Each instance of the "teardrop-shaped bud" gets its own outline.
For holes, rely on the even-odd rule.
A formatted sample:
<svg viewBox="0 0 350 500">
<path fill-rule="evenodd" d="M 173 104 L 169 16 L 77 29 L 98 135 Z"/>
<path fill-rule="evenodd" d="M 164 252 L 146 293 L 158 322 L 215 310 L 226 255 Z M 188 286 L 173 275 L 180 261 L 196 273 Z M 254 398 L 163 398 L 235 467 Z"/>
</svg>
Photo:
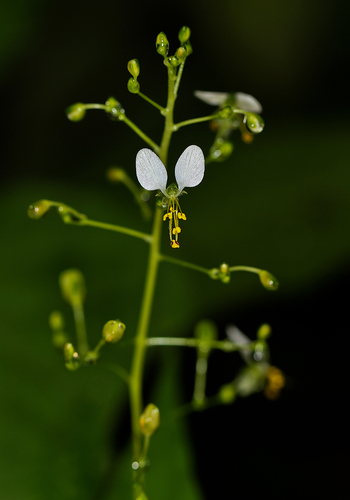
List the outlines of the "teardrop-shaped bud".
<svg viewBox="0 0 350 500">
<path fill-rule="evenodd" d="M 218 396 L 220 400 L 223 404 L 229 404 L 233 402 L 235 400 L 236 396 L 236 391 L 235 387 L 233 383 L 223 385 L 220 389 Z"/>
<path fill-rule="evenodd" d="M 259 272 L 259 278 L 261 282 L 262 285 L 268 290 L 273 290 L 271 291 L 277 290 L 279 286 L 279 282 L 278 281 L 272 274 L 265 270 L 263 270 Z"/>
<path fill-rule="evenodd" d="M 112 95 L 105 103 L 106 107 L 106 113 L 108 113 L 110 118 L 113 120 L 117 120 L 122 119 L 121 116 L 125 115 L 125 111 L 121 103 L 116 100 Z"/>
<path fill-rule="evenodd" d="M 49 319 L 49 324 L 52 330 L 56 331 L 59 330 L 63 330 L 64 328 L 64 321 L 62 313 L 59 311 L 54 311 L 50 314 Z"/>
<path fill-rule="evenodd" d="M 48 200 L 41 200 L 32 204 L 28 207 L 27 214 L 30 218 L 35 219 L 39 219 L 48 212 L 48 211 L 52 205 Z"/>
<path fill-rule="evenodd" d="M 179 30 L 178 36 L 179 40 L 182 44 L 184 44 L 189 40 L 191 33 L 190 27 L 184 26 Z"/>
<path fill-rule="evenodd" d="M 264 121 L 261 116 L 254 113 L 249 112 L 245 114 L 243 121 L 249 131 L 254 134 L 257 134 L 263 131 L 264 127 Z"/>
<path fill-rule="evenodd" d="M 159 426 L 160 420 L 159 409 L 153 404 L 148 404 L 144 411 L 141 415 L 139 421 L 140 428 L 142 433 L 146 436 L 150 437 L 156 431 Z"/>
<path fill-rule="evenodd" d="M 139 76 L 140 72 L 140 68 L 139 61 L 136 59 L 131 59 L 127 64 L 127 68 L 131 75 L 135 78 L 136 78 Z"/>
<path fill-rule="evenodd" d="M 177 48 L 175 55 L 180 62 L 181 63 L 186 59 L 187 55 L 187 51 L 185 46 L 184 46 Z"/>
<path fill-rule="evenodd" d="M 108 169 L 106 175 L 109 181 L 118 183 L 119 182 L 123 182 L 126 178 L 127 177 L 125 172 L 123 169 L 114 167 L 112 167 Z"/>
<path fill-rule="evenodd" d="M 156 49 L 158 53 L 164 57 L 166 57 L 168 53 L 169 47 L 169 43 L 167 37 L 164 32 L 160 32 L 157 36 L 156 41 Z"/>
<path fill-rule="evenodd" d="M 191 55 L 193 52 L 192 46 L 190 42 L 189 41 L 184 45 L 185 47 L 187 52 L 187 56 Z"/>
<path fill-rule="evenodd" d="M 59 277 L 59 282 L 63 298 L 73 307 L 77 305 L 81 305 L 85 297 L 86 293 L 85 282 L 83 274 L 79 270 L 75 269 L 69 269 L 61 273 Z"/>
<path fill-rule="evenodd" d="M 127 87 L 130 93 L 136 94 L 138 93 L 140 89 L 140 85 L 138 81 L 132 77 L 128 80 L 128 82 Z"/>
<path fill-rule="evenodd" d="M 114 343 L 119 341 L 122 337 L 124 333 L 126 327 L 124 323 L 123 323 L 118 320 L 110 320 L 104 325 L 102 333 L 103 338 L 108 342 L 110 342 Z"/>
<path fill-rule="evenodd" d="M 66 108 L 65 112 L 69 120 L 72 121 L 76 122 L 82 120 L 85 116 L 86 112 L 85 107 L 83 103 L 76 103 Z"/>
<path fill-rule="evenodd" d="M 257 332 L 257 338 L 260 340 L 264 340 L 271 336 L 271 326 L 268 324 L 262 324 L 259 328 Z"/>
</svg>

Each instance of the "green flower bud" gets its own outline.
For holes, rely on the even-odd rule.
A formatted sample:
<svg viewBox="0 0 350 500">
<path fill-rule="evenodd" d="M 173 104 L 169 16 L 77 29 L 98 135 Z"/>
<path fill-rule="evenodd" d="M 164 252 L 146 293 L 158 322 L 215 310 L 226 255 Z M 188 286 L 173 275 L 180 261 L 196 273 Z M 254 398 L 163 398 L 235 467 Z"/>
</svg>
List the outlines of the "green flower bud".
<svg viewBox="0 0 350 500">
<path fill-rule="evenodd" d="M 57 208 L 58 215 L 59 214 L 60 215 L 64 223 L 69 224 L 78 224 L 84 220 L 86 219 L 86 215 L 78 213 L 77 211 L 66 205 L 62 204 Z"/>
<path fill-rule="evenodd" d="M 59 277 L 59 282 L 63 298 L 73 307 L 79 305 L 81 305 L 85 297 L 86 293 L 85 283 L 83 275 L 79 270 L 75 269 L 69 269 L 61 273 Z"/>
<path fill-rule="evenodd" d="M 138 81 L 132 77 L 128 80 L 128 82 L 127 87 L 130 93 L 136 94 L 138 93 L 140 89 L 140 85 Z"/>
<path fill-rule="evenodd" d="M 217 327 L 215 323 L 209 320 L 202 320 L 195 326 L 194 335 L 197 338 L 204 341 L 209 342 L 218 338 L 218 334 Z"/>
<path fill-rule="evenodd" d="M 106 107 L 107 107 L 106 111 L 109 115 L 111 119 L 115 120 L 117 119 L 121 119 L 120 117 L 125 114 L 125 110 L 123 108 L 122 104 L 118 102 L 115 98 L 111 96 L 108 99 L 105 103 Z"/>
<path fill-rule="evenodd" d="M 210 278 L 215 279 L 219 279 L 220 275 L 220 272 L 218 268 L 214 268 L 210 270 L 209 273 Z"/>
<path fill-rule="evenodd" d="M 39 201 L 34 203 L 28 207 L 27 214 L 30 218 L 34 219 L 38 219 L 42 217 L 43 215 L 47 213 L 51 206 L 51 203 L 47 200 L 41 200 Z"/>
<path fill-rule="evenodd" d="M 268 324 L 262 324 L 259 328 L 257 334 L 257 338 L 260 340 L 264 340 L 271 336 L 271 326 Z"/>
<path fill-rule="evenodd" d="M 187 56 L 187 52 L 186 47 L 182 46 L 184 47 L 179 47 L 176 51 L 175 56 L 180 62 L 181 63 L 185 60 Z"/>
<path fill-rule="evenodd" d="M 220 109 L 218 113 L 218 117 L 221 119 L 226 119 L 232 116 L 233 112 L 231 107 L 229 106 L 225 106 L 224 108 Z"/>
<path fill-rule="evenodd" d="M 79 368 L 80 366 L 78 353 L 75 350 L 73 344 L 69 343 L 66 343 L 63 350 L 64 353 L 65 365 L 67 369 L 73 371 Z"/>
<path fill-rule="evenodd" d="M 160 32 L 157 37 L 156 40 L 156 49 L 158 53 L 164 57 L 166 57 L 168 53 L 169 49 L 169 43 L 167 37 L 164 32 Z"/>
<path fill-rule="evenodd" d="M 191 33 L 191 31 L 189 27 L 185 26 L 183 26 L 180 30 L 178 34 L 178 36 L 180 43 L 184 44 L 189 40 Z"/>
<path fill-rule="evenodd" d="M 66 362 L 71 361 L 73 358 L 75 351 L 73 344 L 70 343 L 66 343 L 64 346 L 63 350 L 64 354 L 64 358 Z"/>
<path fill-rule="evenodd" d="M 223 404 L 229 404 L 233 402 L 235 400 L 236 396 L 236 391 L 235 387 L 233 383 L 223 385 L 220 389 L 218 396 L 220 400 Z"/>
<path fill-rule="evenodd" d="M 76 122 L 82 120 L 84 117 L 86 112 L 85 107 L 83 103 L 76 103 L 66 108 L 65 112 L 69 120 L 72 121 Z"/>
<path fill-rule="evenodd" d="M 224 139 L 218 139 L 214 145 L 210 153 L 210 157 L 213 161 L 220 162 L 224 161 L 230 157 L 234 149 L 234 145 L 232 142 L 223 140 Z"/>
<path fill-rule="evenodd" d="M 52 330 L 56 331 L 63 330 L 64 326 L 64 320 L 62 315 L 60 311 L 54 311 L 50 314 L 49 319 L 49 324 Z"/>
<path fill-rule="evenodd" d="M 254 134 L 259 134 L 257 133 L 263 132 L 262 131 L 264 127 L 264 120 L 258 115 L 254 113 L 247 112 L 244 117 L 243 122 L 249 131 Z"/>
<path fill-rule="evenodd" d="M 141 415 L 139 421 L 140 428 L 142 433 L 146 436 L 150 437 L 156 431 L 159 426 L 160 421 L 159 410 L 154 404 L 148 404 L 144 411 Z"/>
<path fill-rule="evenodd" d="M 127 68 L 130 73 L 136 80 L 139 75 L 140 73 L 140 68 L 139 61 L 136 59 L 131 59 L 127 64 Z"/>
<path fill-rule="evenodd" d="M 110 342 L 114 343 L 119 341 L 122 337 L 124 333 L 126 327 L 123 323 L 118 320 L 110 320 L 104 325 L 102 333 L 103 338 L 108 342 Z"/>
<path fill-rule="evenodd" d="M 190 42 L 189 41 L 183 46 L 185 47 L 187 52 L 187 56 L 191 55 L 193 52 L 193 50 Z"/>
<path fill-rule="evenodd" d="M 107 175 L 108 180 L 109 180 L 112 182 L 123 182 L 126 177 L 125 171 L 123 169 L 114 167 L 110 167 L 112 168 L 109 168 L 106 175 Z"/>
<path fill-rule="evenodd" d="M 279 286 L 279 282 L 277 280 L 272 274 L 265 270 L 263 270 L 259 272 L 259 278 L 261 282 L 261 283 L 267 290 L 271 290 L 273 291 L 277 290 Z"/>
<path fill-rule="evenodd" d="M 174 67 L 176 67 L 180 65 L 181 61 L 174 55 L 175 56 L 170 56 L 168 59 L 169 64 Z"/>
<path fill-rule="evenodd" d="M 68 341 L 68 335 L 63 331 L 55 331 L 52 336 L 52 343 L 55 349 L 62 349 L 64 346 Z"/>
</svg>

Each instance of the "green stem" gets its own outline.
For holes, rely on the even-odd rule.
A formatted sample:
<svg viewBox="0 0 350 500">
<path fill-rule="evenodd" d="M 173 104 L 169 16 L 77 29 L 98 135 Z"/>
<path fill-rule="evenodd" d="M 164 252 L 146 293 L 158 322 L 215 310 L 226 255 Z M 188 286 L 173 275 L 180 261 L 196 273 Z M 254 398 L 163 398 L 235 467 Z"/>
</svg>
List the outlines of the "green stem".
<svg viewBox="0 0 350 500">
<path fill-rule="evenodd" d="M 156 346 L 171 346 L 199 348 L 203 343 L 202 339 L 188 338 L 184 338 L 156 337 L 151 337 L 146 339 L 145 345 L 149 347 Z M 237 344 L 228 340 L 219 341 L 215 340 L 209 340 L 205 342 L 210 346 L 210 349 L 217 349 L 226 352 L 232 352 L 236 351 L 253 349 L 254 346 L 253 343 L 249 344 Z"/>
<path fill-rule="evenodd" d="M 207 269 L 197 265 L 184 261 L 161 254 L 160 253 L 159 258 L 160 260 L 184 267 L 185 267 L 201 272 L 210 276 L 210 270 Z"/>
<path fill-rule="evenodd" d="M 158 154 L 160 149 L 158 145 L 153 141 L 138 127 L 124 114 L 119 115 L 119 120 L 124 122 L 125 123 L 140 137 Z"/>
<path fill-rule="evenodd" d="M 216 114 L 212 115 L 211 115 L 203 117 L 191 119 L 180 122 L 173 125 L 173 130 L 176 131 L 180 128 L 184 126 L 185 126 L 198 123 L 212 120 L 216 118 L 217 118 L 218 115 Z"/>
<path fill-rule="evenodd" d="M 149 103 L 153 106 L 155 107 L 162 112 L 163 110 L 164 112 L 164 107 L 161 106 L 151 99 L 147 97 L 147 96 L 140 92 L 138 92 L 138 95 Z"/>
<path fill-rule="evenodd" d="M 240 266 L 233 266 L 229 268 L 230 273 L 231 272 L 240 271 L 245 271 L 258 274 L 263 270 L 255 267 L 239 265 Z"/>
<path fill-rule="evenodd" d="M 88 219 L 80 220 L 78 225 L 83 226 L 81 225 L 96 227 L 122 233 L 131 236 L 141 239 L 148 243 L 152 243 L 152 235 L 131 229 L 121 226 L 95 221 Z"/>
<path fill-rule="evenodd" d="M 146 349 L 146 340 L 148 332 L 152 306 L 153 302 L 158 268 L 159 264 L 160 240 L 162 219 L 162 211 L 156 210 L 154 216 L 154 220 L 149 252 L 148 265 L 138 325 L 135 340 L 135 346 L 130 375 L 130 396 L 132 435 L 133 453 L 133 461 L 139 461 L 142 456 L 142 436 L 139 424 L 139 419 L 143 408 L 142 391 L 142 383 Z M 165 166 L 167 162 L 167 156 L 170 142 L 173 131 L 173 110 L 175 102 L 174 93 L 174 79 L 173 68 L 168 68 L 168 99 L 165 120 L 165 126 L 160 148 L 155 145 L 154 150 L 159 156 Z M 134 492 L 138 492 L 143 490 L 143 475 L 136 469 L 134 475 Z"/>
<path fill-rule="evenodd" d="M 73 311 L 76 328 L 77 339 L 78 347 L 78 352 L 81 358 L 85 356 L 89 350 L 89 345 L 88 347 L 86 328 L 85 323 L 84 312 L 82 304 L 74 304 L 73 307 Z"/>
</svg>

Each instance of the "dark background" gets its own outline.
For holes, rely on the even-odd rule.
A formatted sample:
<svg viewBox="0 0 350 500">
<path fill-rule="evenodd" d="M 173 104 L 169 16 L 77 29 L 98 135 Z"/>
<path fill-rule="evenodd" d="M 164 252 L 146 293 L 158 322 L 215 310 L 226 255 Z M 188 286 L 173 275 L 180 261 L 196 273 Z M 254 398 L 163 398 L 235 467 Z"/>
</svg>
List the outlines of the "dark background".
<svg viewBox="0 0 350 500">
<path fill-rule="evenodd" d="M 54 212 L 37 222 L 27 219 L 26 208 L 33 201 L 44 198 L 62 201 L 92 218 L 148 231 L 126 189 L 106 182 L 105 171 L 111 165 L 122 165 L 133 176 L 135 154 L 145 144 L 122 124 L 109 121 L 103 112 L 90 112 L 81 123 L 70 123 L 63 110 L 74 102 L 104 102 L 111 94 L 123 103 L 128 116 L 158 142 L 163 122 L 157 111 L 126 90 L 128 59 L 139 58 L 141 91 L 162 104 L 166 98 L 166 71 L 153 45 L 160 30 L 168 35 L 171 53 L 178 47 L 177 32 L 182 25 L 191 26 L 194 54 L 187 60 L 176 109 L 175 121 L 211 113 L 211 109 L 193 97 L 194 90 L 241 91 L 254 95 L 264 106 L 265 131 L 249 146 L 234 136 L 235 150 L 228 162 L 209 165 L 203 182 L 183 202 L 188 219 L 177 256 L 205 267 L 216 267 L 223 261 L 266 268 L 280 279 L 279 292 L 267 293 L 254 275 L 236 273 L 227 286 L 187 270 L 162 264 L 152 318 L 152 335 L 191 336 L 196 322 L 207 317 L 217 322 L 221 339 L 228 324 L 234 323 L 252 339 L 262 321 L 272 324 L 271 361 L 285 372 L 287 385 L 278 401 L 267 401 L 261 393 L 227 406 L 211 409 L 175 423 L 167 416 L 176 405 L 191 398 L 195 353 L 163 348 L 149 352 L 145 396 L 160 407 L 165 422 L 151 441 L 148 491 L 150 499 L 239 497 L 347 499 L 347 472 L 349 467 L 345 405 L 347 397 L 348 353 L 349 213 L 349 109 L 347 67 L 349 62 L 348 3 L 339 1 L 232 1 L 171 3 L 165 2 L 53 2 L 22 0 L 0 4 L 1 176 L 0 320 L 1 324 L 0 497 L 7 500 L 129 498 L 130 456 L 126 390 L 122 382 L 104 369 L 104 363 L 114 360 L 128 368 L 132 351 L 126 346 L 107 346 L 97 367 L 69 373 L 51 345 L 47 318 L 53 309 L 62 309 L 71 335 L 74 329 L 69 308 L 61 299 L 56 277 L 64 268 L 79 267 L 87 280 L 86 318 L 91 344 L 97 344 L 103 323 L 118 316 L 127 324 L 126 340 L 133 338 L 148 252 L 143 243 L 107 232 L 63 225 Z M 173 137 L 169 155 L 169 167 L 188 144 L 195 143 L 208 152 L 213 136 L 206 123 L 182 129 Z M 237 356 L 213 354 L 209 362 L 209 394 L 231 380 L 241 364 Z M 164 230 L 163 252 L 171 254 Z"/>
</svg>

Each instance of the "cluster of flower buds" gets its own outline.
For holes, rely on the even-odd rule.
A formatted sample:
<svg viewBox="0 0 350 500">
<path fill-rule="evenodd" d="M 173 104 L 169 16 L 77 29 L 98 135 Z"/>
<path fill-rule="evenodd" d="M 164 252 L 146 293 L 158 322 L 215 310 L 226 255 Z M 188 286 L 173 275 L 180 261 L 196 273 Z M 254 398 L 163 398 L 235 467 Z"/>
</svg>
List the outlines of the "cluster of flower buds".
<svg viewBox="0 0 350 500">
<path fill-rule="evenodd" d="M 164 60 L 164 64 L 169 67 L 169 66 L 176 67 L 183 63 L 188 56 L 193 52 L 192 47 L 190 41 L 190 37 L 191 31 L 187 26 L 183 26 L 179 31 L 178 36 L 181 46 L 177 48 L 174 55 L 168 57 L 169 49 L 169 43 L 166 35 L 163 31 L 159 33 L 156 39 L 156 49 L 159 54 L 163 56 Z"/>
<path fill-rule="evenodd" d="M 230 281 L 230 274 L 231 272 L 229 267 L 227 263 L 222 263 L 219 268 L 214 268 L 210 270 L 210 277 L 213 279 L 220 279 L 223 283 L 228 284 Z"/>
<path fill-rule="evenodd" d="M 131 77 L 128 81 L 127 87 L 130 92 L 136 94 L 138 93 L 140 89 L 140 85 L 137 79 L 140 73 L 140 68 L 139 61 L 136 59 L 131 59 L 127 64 L 127 68 L 129 72 L 132 76 Z"/>
</svg>

